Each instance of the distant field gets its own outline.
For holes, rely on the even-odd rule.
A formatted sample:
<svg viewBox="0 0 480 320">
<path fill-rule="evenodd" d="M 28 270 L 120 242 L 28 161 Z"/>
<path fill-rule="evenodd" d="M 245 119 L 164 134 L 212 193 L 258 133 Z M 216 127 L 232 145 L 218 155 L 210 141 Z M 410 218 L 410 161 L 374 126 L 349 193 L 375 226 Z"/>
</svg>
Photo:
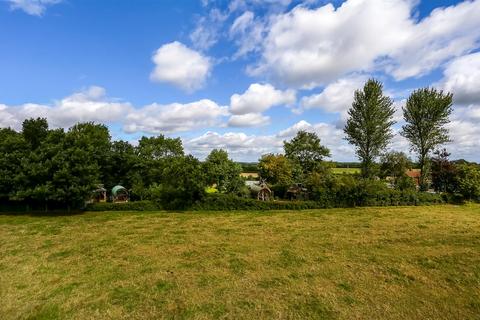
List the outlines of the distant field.
<svg viewBox="0 0 480 320">
<path fill-rule="evenodd" d="M 353 174 L 360 173 L 360 168 L 332 168 L 332 172 L 335 174 Z"/>
<path fill-rule="evenodd" d="M 255 319 L 478 319 L 480 314 L 480 205 L 462 207 L 450 206 L 341 209 L 290 212 L 182 213 L 148 212 L 102 212 L 60 217 L 0 216 L 0 319 L 206 319 L 210 318 Z"/>
</svg>

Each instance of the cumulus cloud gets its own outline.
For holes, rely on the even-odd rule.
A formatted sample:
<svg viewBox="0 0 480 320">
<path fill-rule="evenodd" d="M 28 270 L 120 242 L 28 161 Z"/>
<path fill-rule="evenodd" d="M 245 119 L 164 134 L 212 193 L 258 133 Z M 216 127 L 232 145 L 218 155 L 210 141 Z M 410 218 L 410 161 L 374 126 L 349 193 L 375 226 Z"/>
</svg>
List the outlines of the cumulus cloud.
<svg viewBox="0 0 480 320">
<path fill-rule="evenodd" d="M 140 132 L 156 134 L 176 132 L 221 125 L 221 118 L 228 115 L 228 107 L 218 105 L 213 101 L 206 99 L 185 104 L 175 103 L 163 105 L 155 103 L 142 107 L 135 108 L 129 102 L 121 102 L 116 99 L 108 98 L 104 89 L 95 85 L 85 90 L 73 94 L 50 105 L 28 103 L 17 106 L 9 106 L 0 104 L 0 127 L 11 127 L 20 130 L 23 119 L 41 117 L 47 118 L 51 126 L 67 128 L 78 122 L 92 121 L 109 124 L 118 124 L 123 125 L 123 131 L 129 133 Z"/>
<path fill-rule="evenodd" d="M 344 118 L 347 111 L 351 106 L 355 91 L 362 88 L 367 78 L 363 76 L 356 75 L 339 79 L 325 87 L 321 93 L 303 97 L 301 101 L 301 108 L 306 109 L 318 108 L 328 112 L 337 113 L 341 113 Z"/>
<path fill-rule="evenodd" d="M 321 138 L 322 144 L 326 145 L 331 151 L 333 160 L 342 161 L 352 160 L 354 156 L 353 149 L 343 138 L 343 131 L 338 129 L 333 124 L 321 123 L 311 124 L 303 120 L 275 134 L 267 135 L 250 135 L 240 132 L 229 132 L 222 134 L 213 131 L 209 131 L 202 135 L 188 140 L 184 140 L 185 147 L 190 152 L 202 158 L 206 156 L 212 149 L 219 148 L 227 150 L 232 157 L 238 161 L 253 161 L 259 158 L 262 154 L 271 153 L 283 153 L 283 141 L 292 139 L 298 131 L 302 130 L 310 132 L 315 132 Z"/>
<path fill-rule="evenodd" d="M 250 113 L 260 113 L 274 106 L 283 105 L 289 105 L 295 103 L 296 99 L 295 91 L 291 90 L 282 91 L 275 89 L 271 84 L 261 84 L 255 83 L 250 85 L 248 89 L 242 94 L 235 94 L 230 97 L 230 111 L 236 115 L 240 115 Z"/>
<path fill-rule="evenodd" d="M 261 113 L 246 113 L 248 114 L 236 115 L 232 115 L 228 121 L 228 125 L 232 127 L 257 127 L 266 125 L 270 123 L 270 117 L 262 115 Z"/>
<path fill-rule="evenodd" d="M 199 128 L 214 126 L 219 124 L 219 117 L 228 115 L 228 107 L 222 107 L 210 100 L 204 99 L 199 101 L 185 104 L 176 103 L 165 105 L 155 103 L 144 107 L 140 109 L 134 109 L 126 116 L 124 130 L 128 133 L 138 132 L 155 133 L 168 133 L 182 131 L 186 131 Z"/>
<path fill-rule="evenodd" d="M 449 59 L 463 55 L 474 49 L 478 46 L 480 39 L 480 1 L 476 0 L 474 1 L 465 1 L 453 6 L 433 10 L 430 15 L 416 24 L 412 20 L 412 25 L 408 30 L 408 36 L 403 43 L 402 43 L 389 54 L 393 62 L 393 67 L 386 69 L 398 80 L 424 75 L 433 70 Z"/>
<path fill-rule="evenodd" d="M 473 104 L 477 103 L 480 104 L 480 52 L 475 53 L 463 56 L 454 60 L 448 65 L 444 71 L 444 77 L 440 84 L 440 87 L 447 91 L 454 93 L 454 100 L 456 104 Z"/>
<path fill-rule="evenodd" d="M 254 135 L 249 135 L 239 132 L 229 132 L 222 134 L 213 131 L 209 131 L 202 135 L 189 140 L 185 140 L 184 144 L 187 151 L 203 159 L 214 148 L 227 150 L 232 158 L 238 161 L 251 161 L 257 159 L 262 154 L 272 152 L 281 152 L 283 146 L 282 141 L 271 135 L 260 136 Z"/>
<path fill-rule="evenodd" d="M 62 2 L 62 0 L 7 0 L 10 4 L 10 8 L 13 10 L 21 10 L 30 15 L 41 16 L 45 13 L 47 6 L 53 5 Z"/>
<path fill-rule="evenodd" d="M 2 121 L 1 126 L 10 126 L 19 129 L 24 119 L 32 117 L 42 117 L 47 118 L 51 126 L 56 127 L 69 127 L 77 122 L 92 121 L 107 123 L 113 123 L 121 120 L 127 112 L 133 108 L 129 103 L 115 101 L 107 97 L 104 88 L 93 86 L 83 91 L 75 93 L 65 98 L 50 105 L 28 103 L 17 106 L 9 106 L 1 105 L 0 112 L 7 114 L 3 118 L 7 120 Z"/>
<path fill-rule="evenodd" d="M 331 82 L 344 74 L 358 70 L 367 70 L 373 67 L 375 59 L 388 52 L 401 41 L 408 36 L 407 31 L 411 23 L 409 19 L 411 6 L 407 1 L 358 0 L 348 0 L 336 9 L 331 3 L 315 9 L 299 6 L 287 13 L 278 15 L 271 23 L 262 54 L 262 61 L 259 67 L 251 71 L 255 74 L 269 72 L 279 81 L 294 86 L 305 88 L 311 88 Z"/>
<path fill-rule="evenodd" d="M 210 74 L 212 66 L 210 59 L 198 52 L 187 47 L 179 42 L 175 41 L 161 46 L 152 57 L 152 61 L 155 63 L 155 67 L 150 76 L 151 80 L 155 81 L 168 83 L 180 88 L 187 92 L 192 92 L 202 87 Z"/>
<path fill-rule="evenodd" d="M 404 0 L 348 0 L 336 9 L 331 3 L 314 9 L 299 5 L 289 12 L 271 17 L 263 44 L 261 62 L 256 66 L 250 67 L 249 71 L 252 75 L 269 74 L 277 81 L 294 87 L 309 88 L 325 85 L 351 72 L 380 70 L 384 70 L 399 80 L 426 74 L 452 58 L 460 56 L 476 48 L 480 39 L 480 1 L 466 1 L 455 6 L 435 9 L 427 18 L 417 22 L 413 13 L 416 1 Z"/>
</svg>

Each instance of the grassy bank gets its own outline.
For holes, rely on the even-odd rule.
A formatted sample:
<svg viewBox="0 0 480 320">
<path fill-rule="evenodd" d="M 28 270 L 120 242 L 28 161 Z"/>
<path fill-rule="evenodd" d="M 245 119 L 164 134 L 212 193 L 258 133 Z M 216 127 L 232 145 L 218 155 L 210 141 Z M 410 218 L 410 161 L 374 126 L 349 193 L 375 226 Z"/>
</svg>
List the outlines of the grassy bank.
<svg viewBox="0 0 480 320">
<path fill-rule="evenodd" d="M 480 312 L 480 206 L 444 206 L 316 210 L 296 212 L 171 213 L 159 212 L 92 212 L 74 216 L 40 217 L 0 215 L 0 313 L 2 319 L 25 318 L 41 319 L 164 318 L 215 318 L 378 319 L 474 319 Z"/>
</svg>

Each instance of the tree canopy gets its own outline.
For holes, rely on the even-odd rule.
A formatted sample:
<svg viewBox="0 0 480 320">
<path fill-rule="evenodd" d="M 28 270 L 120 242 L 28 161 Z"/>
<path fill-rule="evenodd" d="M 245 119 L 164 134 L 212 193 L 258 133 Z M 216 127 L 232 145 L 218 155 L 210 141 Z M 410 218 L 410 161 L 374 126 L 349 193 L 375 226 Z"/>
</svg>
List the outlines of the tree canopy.
<svg viewBox="0 0 480 320">
<path fill-rule="evenodd" d="M 365 84 L 362 90 L 355 91 L 354 96 L 354 100 L 351 107 L 348 111 L 349 118 L 344 129 L 347 141 L 354 145 L 356 153 L 362 163 L 362 175 L 366 178 L 371 178 L 374 173 L 373 169 L 375 160 L 383 151 L 393 136 L 391 127 L 396 122 L 392 119 L 395 111 L 392 100 L 383 94 L 383 86 L 378 80 L 370 79 Z"/>
<path fill-rule="evenodd" d="M 449 117 L 452 111 L 452 103 L 453 95 L 450 93 L 445 93 L 432 88 L 423 88 L 414 91 L 409 97 L 403 110 L 404 119 L 406 123 L 402 128 L 401 135 L 408 139 L 412 150 L 418 153 L 420 169 L 421 169 L 420 183 L 421 189 L 427 189 L 426 178 L 428 175 L 428 155 L 438 146 L 449 141 L 448 131 L 445 125 L 450 121 Z"/>
<path fill-rule="evenodd" d="M 325 157 L 330 157 L 330 150 L 326 147 L 322 145 L 320 139 L 315 132 L 298 131 L 295 137 L 289 141 L 284 141 L 284 147 L 285 155 L 292 163 L 297 168 L 294 168 L 295 174 L 297 179 L 306 175 L 314 171 L 317 166 L 320 165 Z"/>
</svg>

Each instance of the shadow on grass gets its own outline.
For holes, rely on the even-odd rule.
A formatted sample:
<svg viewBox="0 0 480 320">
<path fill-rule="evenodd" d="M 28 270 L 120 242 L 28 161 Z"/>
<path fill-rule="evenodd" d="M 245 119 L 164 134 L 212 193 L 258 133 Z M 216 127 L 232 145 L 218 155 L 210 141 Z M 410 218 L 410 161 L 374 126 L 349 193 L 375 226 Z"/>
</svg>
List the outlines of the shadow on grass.
<svg viewBox="0 0 480 320">
<path fill-rule="evenodd" d="M 0 211 L 0 216 L 18 216 L 41 217 L 48 217 L 67 216 L 83 215 L 86 211 L 82 210 L 54 210 L 44 211 L 38 210 L 40 211 L 33 210 L 35 211 L 6 211 L 4 212 Z"/>
</svg>

